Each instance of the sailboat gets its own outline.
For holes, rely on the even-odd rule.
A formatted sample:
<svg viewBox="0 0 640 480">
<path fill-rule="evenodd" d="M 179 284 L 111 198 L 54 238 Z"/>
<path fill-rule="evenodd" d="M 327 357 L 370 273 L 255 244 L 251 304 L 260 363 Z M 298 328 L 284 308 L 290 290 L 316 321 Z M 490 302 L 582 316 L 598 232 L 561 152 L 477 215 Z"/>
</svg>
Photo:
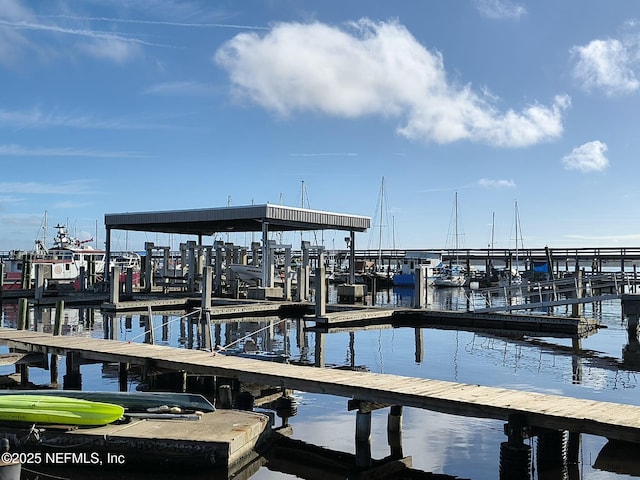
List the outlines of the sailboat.
<svg viewBox="0 0 640 480">
<path fill-rule="evenodd" d="M 375 282 L 377 286 L 388 286 L 392 284 L 393 273 L 391 270 L 390 264 L 385 270 L 382 257 L 383 227 L 386 227 L 385 222 L 389 222 L 385 195 L 385 178 L 382 177 L 378 204 L 374 218 L 379 214 L 378 237 L 378 255 L 374 265 L 363 272 L 364 282 L 370 285 Z M 393 248 L 395 251 L 395 236 L 393 242 Z M 370 245 L 371 247 L 371 238 Z"/>
<path fill-rule="evenodd" d="M 459 264 L 458 255 L 459 243 L 458 220 L 458 194 L 456 191 L 455 198 L 454 212 L 455 220 L 455 248 L 456 260 L 454 264 L 444 265 L 441 267 L 439 272 L 435 277 L 433 283 L 436 287 L 460 287 L 465 285 L 467 280 L 466 268 Z"/>
<path fill-rule="evenodd" d="M 499 277 L 498 284 L 501 287 L 510 286 L 517 286 L 522 284 L 523 280 L 519 271 L 519 240 L 521 243 L 521 232 L 519 233 L 520 222 L 517 202 L 516 200 L 514 210 L 515 236 L 515 266 L 511 266 L 507 272 L 506 268 Z"/>
</svg>

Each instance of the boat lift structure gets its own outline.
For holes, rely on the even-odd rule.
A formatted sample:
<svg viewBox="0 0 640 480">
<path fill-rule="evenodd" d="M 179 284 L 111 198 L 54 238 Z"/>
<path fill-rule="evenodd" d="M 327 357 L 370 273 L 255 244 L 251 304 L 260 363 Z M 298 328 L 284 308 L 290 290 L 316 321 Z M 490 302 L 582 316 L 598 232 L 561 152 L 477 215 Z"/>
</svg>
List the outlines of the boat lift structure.
<svg viewBox="0 0 640 480">
<path fill-rule="evenodd" d="M 355 232 L 367 232 L 371 221 L 369 217 L 269 204 L 189 210 L 105 214 L 106 241 L 105 280 L 109 282 L 111 254 L 111 235 L 113 230 L 184 234 L 197 236 L 197 242 L 188 242 L 191 253 L 196 249 L 215 249 L 217 265 L 221 265 L 221 252 L 224 246 L 220 241 L 210 247 L 204 245 L 204 237 L 219 233 L 248 232 L 262 232 L 261 253 L 263 267 L 271 264 L 274 250 L 269 239 L 269 232 L 336 230 L 349 232 L 350 264 L 350 283 L 355 283 Z M 269 268 L 262 268 L 262 287 L 269 288 L 273 286 L 273 278 Z M 153 249 L 155 245 L 147 244 L 147 251 Z M 305 249 L 308 245 L 301 245 L 301 251 Z"/>
</svg>

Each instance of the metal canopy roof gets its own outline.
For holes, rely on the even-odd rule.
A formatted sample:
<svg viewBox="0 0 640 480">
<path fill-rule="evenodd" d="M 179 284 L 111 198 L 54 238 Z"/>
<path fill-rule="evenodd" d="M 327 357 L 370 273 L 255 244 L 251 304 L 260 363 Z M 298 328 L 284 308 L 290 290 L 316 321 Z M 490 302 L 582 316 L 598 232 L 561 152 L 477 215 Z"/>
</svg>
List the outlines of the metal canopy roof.
<svg viewBox="0 0 640 480">
<path fill-rule="evenodd" d="M 370 226 L 370 217 L 341 214 L 272 204 L 202 209 L 153 212 L 122 213 L 105 214 L 105 228 L 111 229 L 152 232 L 203 235 L 211 235 L 221 232 L 247 232 L 262 231 L 262 225 L 267 222 L 269 231 L 335 230 L 365 232 Z"/>
</svg>

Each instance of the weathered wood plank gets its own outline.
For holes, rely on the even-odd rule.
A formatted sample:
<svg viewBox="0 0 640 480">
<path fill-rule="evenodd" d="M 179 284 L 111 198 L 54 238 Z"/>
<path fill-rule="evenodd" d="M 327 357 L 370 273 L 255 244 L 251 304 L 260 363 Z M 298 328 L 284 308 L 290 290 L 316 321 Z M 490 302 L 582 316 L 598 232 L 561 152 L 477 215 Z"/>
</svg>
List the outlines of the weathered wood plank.
<svg viewBox="0 0 640 480">
<path fill-rule="evenodd" d="M 450 414 L 507 420 L 510 414 L 522 413 L 531 426 L 580 432 L 640 443 L 640 406 L 604 402 L 502 388 L 367 372 L 320 369 L 311 367 L 273 363 L 237 357 L 214 355 L 210 352 L 110 340 L 61 336 L 56 337 L 42 333 L 0 329 L 0 341 L 24 351 L 45 351 L 53 349 L 63 354 L 76 353 L 84 358 L 142 365 L 149 362 L 159 368 L 235 378 L 245 382 L 282 387 L 315 393 L 331 394 L 364 401 L 421 408 Z"/>
</svg>

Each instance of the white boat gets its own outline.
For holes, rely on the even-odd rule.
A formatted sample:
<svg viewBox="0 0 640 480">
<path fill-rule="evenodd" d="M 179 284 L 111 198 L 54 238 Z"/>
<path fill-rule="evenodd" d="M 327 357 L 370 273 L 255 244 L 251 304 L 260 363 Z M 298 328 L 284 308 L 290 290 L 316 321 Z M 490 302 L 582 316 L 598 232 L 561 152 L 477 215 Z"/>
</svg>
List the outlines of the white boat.
<svg viewBox="0 0 640 480">
<path fill-rule="evenodd" d="M 456 191 L 455 197 L 454 212 L 455 231 L 454 235 L 455 241 L 456 262 L 441 267 L 433 282 L 434 286 L 439 287 L 460 287 L 466 285 L 468 276 L 466 269 L 458 263 L 459 234 L 458 229 L 458 195 Z"/>
<path fill-rule="evenodd" d="M 261 265 L 230 264 L 228 268 L 239 280 L 251 286 L 258 286 L 262 285 L 263 277 L 263 270 Z M 275 271 L 273 277 L 272 285 L 282 285 L 285 281 L 284 267 L 277 270 L 273 267 Z M 296 284 L 296 277 L 295 273 L 292 269 L 289 273 L 290 279 L 292 285 Z"/>
<path fill-rule="evenodd" d="M 425 276 L 428 284 L 432 284 L 435 278 L 442 261 L 442 254 L 437 252 L 407 252 L 403 258 L 400 271 L 395 273 L 392 278 L 394 286 L 415 286 L 415 271 L 417 267 L 425 270 Z"/>
<path fill-rule="evenodd" d="M 44 279 L 50 284 L 71 284 L 79 279 L 81 269 L 84 268 L 88 273 L 90 266 L 93 273 L 100 277 L 104 274 L 105 256 L 105 250 L 93 248 L 89 244 L 94 239 L 80 240 L 69 235 L 69 231 L 65 225 L 59 224 L 55 227 L 57 231 L 52 248 L 47 248 L 42 240 L 36 240 L 34 251 L 12 251 L 9 258 L 5 263 L 6 275 L 8 280 L 19 278 L 22 274 L 25 261 L 30 260 L 33 267 L 40 265 L 43 270 Z"/>
<path fill-rule="evenodd" d="M 465 285 L 467 280 L 466 271 L 463 266 L 454 263 L 453 265 L 441 267 L 438 274 L 434 279 L 434 285 L 438 287 L 461 287 Z"/>
<path fill-rule="evenodd" d="M 262 266 L 251 265 L 241 264 L 230 264 L 228 268 L 239 280 L 248 284 L 253 285 L 260 285 L 262 282 L 262 275 L 263 273 Z"/>
</svg>

